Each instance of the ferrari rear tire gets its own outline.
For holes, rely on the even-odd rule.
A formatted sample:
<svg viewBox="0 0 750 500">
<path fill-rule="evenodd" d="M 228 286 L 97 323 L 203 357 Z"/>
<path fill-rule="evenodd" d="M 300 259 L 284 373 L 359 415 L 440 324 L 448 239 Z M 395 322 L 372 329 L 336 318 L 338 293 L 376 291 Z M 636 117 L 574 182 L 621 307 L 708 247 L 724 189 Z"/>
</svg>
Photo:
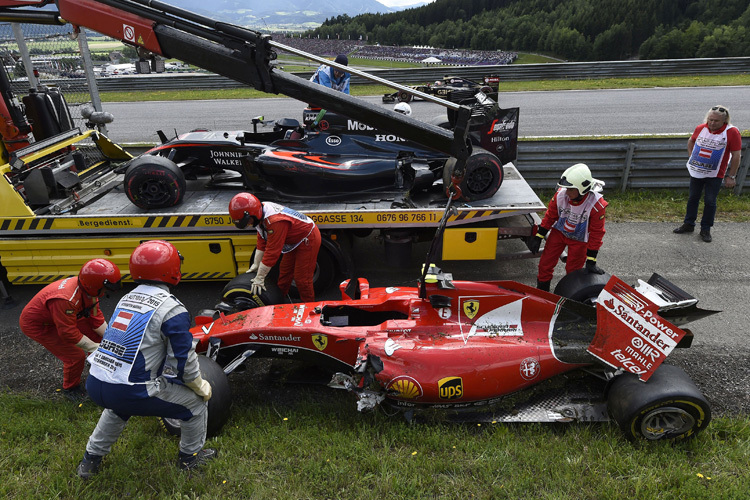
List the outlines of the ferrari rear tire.
<svg viewBox="0 0 750 500">
<path fill-rule="evenodd" d="M 645 384 L 632 374 L 623 374 L 614 379 L 608 392 L 607 403 L 610 414 L 617 423 L 627 439 L 652 441 L 657 440 L 679 441 L 693 437 L 707 426 L 711 419 L 711 411 L 708 402 L 690 378 L 681 368 L 670 365 L 661 365 Z"/>
<path fill-rule="evenodd" d="M 127 170 L 124 179 L 124 189 L 129 200 L 140 208 L 145 209 L 168 208 L 179 204 L 183 199 L 186 189 L 186 180 L 183 172 L 174 162 L 165 157 L 149 155 L 144 155 L 133 160 Z"/>
<path fill-rule="evenodd" d="M 217 436 L 230 417 L 231 397 L 231 390 L 228 379 L 220 365 L 213 360 L 200 354 L 198 358 L 202 378 L 211 384 L 212 396 L 208 402 L 207 438 Z M 180 436 L 182 421 L 178 419 L 166 418 L 161 418 L 162 425 L 169 434 Z"/>
<path fill-rule="evenodd" d="M 601 275 L 589 273 L 584 269 L 579 269 L 568 274 L 559 281 L 554 290 L 554 294 L 564 297 L 583 303 L 587 305 L 594 306 L 597 298 L 611 277 L 611 275 L 606 273 Z"/>
<path fill-rule="evenodd" d="M 467 201 L 475 201 L 492 197 L 500 187 L 504 178 L 503 168 L 498 158 L 494 155 L 481 148 L 475 148 L 471 156 L 467 159 L 464 176 L 458 187 L 461 191 L 461 199 Z M 447 188 L 450 184 L 456 160 L 448 159 L 443 169 L 443 185 Z"/>
<path fill-rule="evenodd" d="M 398 98 L 399 102 L 410 103 L 413 97 L 409 92 L 404 91 L 400 91 L 398 94 Z"/>
</svg>

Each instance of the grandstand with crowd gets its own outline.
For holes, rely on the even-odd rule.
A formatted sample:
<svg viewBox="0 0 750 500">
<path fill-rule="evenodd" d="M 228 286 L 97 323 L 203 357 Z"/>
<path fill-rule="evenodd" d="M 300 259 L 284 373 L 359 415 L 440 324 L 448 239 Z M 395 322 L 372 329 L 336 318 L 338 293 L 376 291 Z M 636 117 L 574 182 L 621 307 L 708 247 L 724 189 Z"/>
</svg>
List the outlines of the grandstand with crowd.
<svg viewBox="0 0 750 500">
<path fill-rule="evenodd" d="M 416 63 L 429 63 L 445 65 L 500 65 L 511 64 L 518 56 L 516 52 L 458 49 L 448 49 L 429 47 L 390 46 L 376 45 L 368 45 L 366 41 L 360 40 L 349 40 L 308 38 L 290 34 L 276 33 L 271 37 L 279 43 L 323 57 L 334 57 L 339 54 L 346 54 L 352 57 L 368 59 L 398 61 Z"/>
</svg>

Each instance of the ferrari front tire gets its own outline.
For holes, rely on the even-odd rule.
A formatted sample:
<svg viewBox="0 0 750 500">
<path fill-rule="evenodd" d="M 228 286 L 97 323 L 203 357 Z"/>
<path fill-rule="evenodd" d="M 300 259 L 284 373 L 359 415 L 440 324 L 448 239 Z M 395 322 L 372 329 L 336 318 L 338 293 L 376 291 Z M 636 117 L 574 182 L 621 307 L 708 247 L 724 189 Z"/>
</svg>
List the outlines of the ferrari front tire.
<svg viewBox="0 0 750 500">
<path fill-rule="evenodd" d="M 266 279 L 266 290 L 259 295 L 253 294 L 251 290 L 252 286 L 252 281 L 255 277 L 257 273 L 241 273 L 226 284 L 222 291 L 222 299 L 225 303 L 229 304 L 237 311 L 245 310 L 268 305 L 280 304 L 284 302 L 284 298 L 273 277 L 269 275 Z M 251 257 L 250 262 L 254 261 Z"/>
<path fill-rule="evenodd" d="M 231 397 L 231 390 L 228 379 L 220 365 L 213 360 L 203 355 L 199 355 L 198 360 L 202 378 L 211 384 L 212 396 L 208 402 L 207 438 L 217 436 L 230 417 Z M 182 420 L 170 418 L 161 418 L 162 425 L 167 432 L 173 435 L 180 436 Z"/>
<path fill-rule="evenodd" d="M 711 417 L 711 410 L 708 402 L 687 374 L 678 367 L 670 365 L 661 365 L 646 383 L 642 382 L 634 374 L 623 374 L 614 379 L 608 392 L 607 403 L 610 414 L 617 423 L 627 439 L 653 441 L 658 440 L 679 441 L 693 437 L 709 424 Z"/>
</svg>

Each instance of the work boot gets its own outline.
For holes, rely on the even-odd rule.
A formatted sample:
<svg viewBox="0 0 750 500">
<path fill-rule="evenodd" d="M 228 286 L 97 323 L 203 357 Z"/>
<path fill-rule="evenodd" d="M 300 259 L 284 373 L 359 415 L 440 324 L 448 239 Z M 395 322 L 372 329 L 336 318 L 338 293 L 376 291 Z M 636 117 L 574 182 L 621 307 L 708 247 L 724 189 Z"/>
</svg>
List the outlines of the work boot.
<svg viewBox="0 0 750 500">
<path fill-rule="evenodd" d="M 710 233 L 710 229 L 701 229 L 700 234 L 700 236 L 704 242 L 708 242 L 707 243 L 712 241 L 712 237 Z"/>
<path fill-rule="evenodd" d="M 217 456 L 217 450 L 212 448 L 205 448 L 194 454 L 186 454 L 179 451 L 178 464 L 181 470 L 191 470 L 200 467 Z"/>
<path fill-rule="evenodd" d="M 550 289 L 551 280 L 547 281 L 541 281 L 537 280 L 537 284 L 536 286 L 539 290 L 544 291 L 549 293 Z"/>
<path fill-rule="evenodd" d="M 69 389 L 62 389 L 61 392 L 64 397 L 71 401 L 75 403 L 82 403 L 88 399 L 88 395 L 85 389 L 81 383 L 79 385 Z"/>
<path fill-rule="evenodd" d="M 77 468 L 77 474 L 81 479 L 86 480 L 98 473 L 103 458 L 102 456 L 92 455 L 85 451 L 83 458 Z"/>
<path fill-rule="evenodd" d="M 673 233 L 678 234 L 690 233 L 694 232 L 694 227 L 696 226 L 685 223 L 684 222 L 681 226 L 673 230 Z"/>
</svg>

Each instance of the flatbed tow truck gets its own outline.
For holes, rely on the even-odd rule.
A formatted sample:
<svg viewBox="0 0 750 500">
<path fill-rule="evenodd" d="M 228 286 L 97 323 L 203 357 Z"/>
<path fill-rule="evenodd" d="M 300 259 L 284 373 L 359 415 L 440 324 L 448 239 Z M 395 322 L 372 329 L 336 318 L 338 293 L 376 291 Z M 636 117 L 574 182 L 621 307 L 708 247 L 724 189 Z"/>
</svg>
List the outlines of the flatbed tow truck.
<svg viewBox="0 0 750 500">
<path fill-rule="evenodd" d="M 63 120 L 55 123 L 58 129 L 42 134 L 40 125 L 45 106 L 26 105 L 26 112 L 32 107 L 37 118 L 30 124 L 5 81 L 0 108 L 4 162 L 0 164 L 0 274 L 13 284 L 44 284 L 76 273 L 85 261 L 99 257 L 109 258 L 125 271 L 131 251 L 144 240 L 165 239 L 173 242 L 185 257 L 182 279 L 186 281 L 229 280 L 248 268 L 255 247 L 256 233 L 235 229 L 227 213 L 228 202 L 239 189 L 210 189 L 189 180 L 184 200 L 178 207 L 143 210 L 130 202 L 123 189 L 123 175 L 115 170 L 133 156 L 95 130 L 81 131 Z M 460 177 L 472 146 L 466 138 L 471 109 L 429 95 L 419 96 L 446 106 L 453 114 L 456 126 L 450 130 L 427 124 L 280 71 L 271 65 L 276 49 L 287 50 L 332 66 L 336 63 L 275 43 L 266 35 L 200 16 L 153 0 L 57 0 L 57 11 L 33 9 L 52 2 L 24 2 L 0 0 L 1 21 L 50 24 L 68 22 L 78 27 L 86 27 L 164 57 L 177 58 L 250 85 L 265 92 L 283 94 L 346 115 L 354 115 L 362 122 L 455 157 L 454 179 Z M 324 236 L 316 272 L 316 291 L 334 285 L 336 276 L 354 276 L 350 247 L 354 238 L 380 230 L 386 247 L 386 262 L 399 265 L 417 239 L 430 239 L 445 213 L 446 194 L 425 192 L 404 203 L 370 197 L 344 202 L 291 202 L 285 204 L 314 218 Z M 454 202 L 443 240 L 443 260 L 495 259 L 498 238 L 528 238 L 544 206 L 511 162 L 504 166 L 504 184 L 493 197 L 472 204 Z M 399 85 L 351 68 L 347 70 L 400 89 Z M 513 216 L 520 216 L 524 223 L 512 228 L 503 223 Z M 507 256 L 514 258 L 529 257 L 526 251 Z"/>
</svg>

